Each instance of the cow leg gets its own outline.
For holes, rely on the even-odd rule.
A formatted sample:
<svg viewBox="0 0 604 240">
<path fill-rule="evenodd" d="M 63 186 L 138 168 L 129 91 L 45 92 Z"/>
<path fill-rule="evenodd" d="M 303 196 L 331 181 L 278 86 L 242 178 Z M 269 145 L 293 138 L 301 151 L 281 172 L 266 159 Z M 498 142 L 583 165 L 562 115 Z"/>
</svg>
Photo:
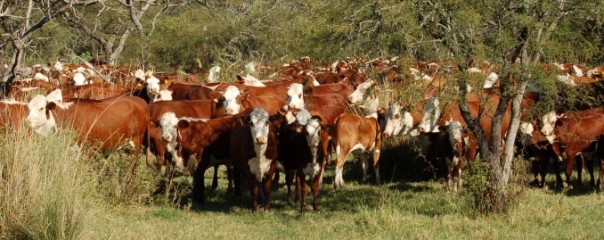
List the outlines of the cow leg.
<svg viewBox="0 0 604 240">
<path fill-rule="evenodd" d="M 547 156 L 541 156 L 541 154 L 539 154 L 539 158 L 537 164 L 538 164 L 540 179 L 538 182 L 538 186 L 543 188 L 547 186 L 546 185 L 545 180 L 549 164 L 551 158 Z"/>
<path fill-rule="evenodd" d="M 323 169 L 322 167 L 319 171 L 319 173 L 313 177 L 311 188 L 313 195 L 313 210 L 317 211 L 319 210 L 318 205 L 318 197 L 319 189 L 321 185 Z"/>
<path fill-rule="evenodd" d="M 445 179 L 444 187 L 446 191 L 450 191 L 451 189 L 451 182 L 453 170 L 452 162 L 449 157 L 445 157 L 446 166 L 447 170 L 446 174 Z"/>
<path fill-rule="evenodd" d="M 256 177 L 250 177 L 252 178 L 248 178 L 250 183 L 250 193 L 252 200 L 252 212 L 257 212 L 259 206 L 258 202 L 259 188 L 259 184 L 255 178 Z"/>
<path fill-rule="evenodd" d="M 286 184 L 287 190 L 287 200 L 288 204 L 293 206 L 293 203 L 291 195 L 291 189 L 293 182 L 294 176 L 294 172 L 291 170 L 286 170 L 285 175 Z"/>
<path fill-rule="evenodd" d="M 299 187 L 300 185 L 300 189 L 299 191 L 301 194 L 301 200 L 300 198 L 301 206 L 300 211 L 303 212 L 306 210 L 307 204 L 306 200 L 307 192 L 307 187 L 308 185 L 305 179 L 307 177 L 306 176 L 301 169 L 299 171 L 298 169 L 297 179 Z"/>
<path fill-rule="evenodd" d="M 338 148 L 340 148 L 340 146 L 338 146 L 336 151 L 337 155 L 336 164 L 336 171 L 334 181 L 334 188 L 336 189 L 340 189 L 344 187 L 344 182 L 342 174 L 343 174 L 343 167 L 347 156 L 350 149 L 348 148 L 342 148 L 341 151 L 338 151 Z"/>
<path fill-rule="evenodd" d="M 584 156 L 582 153 L 577 157 L 581 158 L 576 163 L 578 174 L 578 178 L 577 183 L 582 186 L 583 185 L 582 178 L 583 171 L 585 164 L 584 166 L 585 161 Z"/>
<path fill-rule="evenodd" d="M 326 131 L 322 131 L 321 134 L 321 149 L 323 153 L 323 160 L 321 164 L 321 169 L 325 169 L 326 164 L 328 161 L 330 153 L 329 150 L 330 150 L 329 145 L 330 147 L 329 133 Z M 320 175 L 319 185 L 323 183 L 323 171 L 321 170 L 319 175 Z"/>
<path fill-rule="evenodd" d="M 197 153 L 197 166 L 193 174 L 193 199 L 202 203 L 205 203 L 205 181 L 204 179 L 205 171 L 208 167 L 207 165 L 209 161 L 208 156 L 205 156 L 203 149 L 201 152 Z M 188 156 L 183 156 L 183 159 L 187 160 L 191 157 Z"/>
<path fill-rule="evenodd" d="M 586 160 L 584 160 L 584 164 L 585 164 L 587 169 L 590 176 L 590 187 L 593 188 L 595 187 L 595 183 L 594 168 L 594 162 L 593 157 L 591 157 Z"/>
<path fill-rule="evenodd" d="M 599 177 L 597 182 L 596 189 L 598 192 L 601 191 L 602 183 L 603 180 L 604 182 L 604 158 L 600 158 L 602 159 L 599 159 L 600 167 L 599 173 Z"/>
<path fill-rule="evenodd" d="M 266 178 L 264 181 L 264 186 L 263 191 L 265 199 L 264 200 L 264 210 L 266 211 L 270 211 L 271 209 L 271 205 L 270 196 L 272 184 L 275 175 L 277 171 L 276 170 L 276 161 L 273 161 L 269 170 Z"/>
<path fill-rule="evenodd" d="M 559 188 L 563 188 L 563 180 L 561 176 L 560 166 L 561 162 L 558 160 L 557 156 L 555 157 L 551 157 L 550 159 L 552 158 L 554 170 L 556 177 L 556 183 Z"/>
<path fill-rule="evenodd" d="M 235 196 L 235 201 L 239 203 L 242 201 L 242 190 L 241 192 L 242 178 L 241 169 L 237 167 L 233 167 L 233 177 Z"/>
<path fill-rule="evenodd" d="M 573 149 L 568 149 L 566 150 L 567 160 L 565 172 L 566 181 L 567 187 L 572 187 L 571 182 L 571 177 L 575 166 L 576 160 L 577 151 L 576 151 Z"/>
<path fill-rule="evenodd" d="M 367 175 L 368 163 L 368 156 L 364 153 L 363 152 L 359 158 L 361 162 L 363 174 L 361 182 L 363 183 L 367 183 Z"/>
<path fill-rule="evenodd" d="M 378 149 L 373 152 L 373 163 L 376 179 L 376 184 L 381 184 L 381 181 L 379 169 L 379 165 L 380 149 Z"/>
</svg>

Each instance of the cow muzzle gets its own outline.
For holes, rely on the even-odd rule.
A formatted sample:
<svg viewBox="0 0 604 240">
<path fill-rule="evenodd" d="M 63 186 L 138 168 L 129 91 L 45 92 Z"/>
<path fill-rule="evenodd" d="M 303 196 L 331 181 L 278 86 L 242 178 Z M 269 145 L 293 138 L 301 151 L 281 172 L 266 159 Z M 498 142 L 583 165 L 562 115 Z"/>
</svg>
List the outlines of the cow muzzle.
<svg viewBox="0 0 604 240">
<path fill-rule="evenodd" d="M 257 144 L 265 144 L 266 142 L 266 138 L 264 137 L 256 137 L 256 139 L 255 139 Z"/>
<path fill-rule="evenodd" d="M 164 134 L 161 136 L 161 140 L 165 143 L 167 143 L 171 142 L 172 138 L 172 136 L 168 134 Z"/>
</svg>

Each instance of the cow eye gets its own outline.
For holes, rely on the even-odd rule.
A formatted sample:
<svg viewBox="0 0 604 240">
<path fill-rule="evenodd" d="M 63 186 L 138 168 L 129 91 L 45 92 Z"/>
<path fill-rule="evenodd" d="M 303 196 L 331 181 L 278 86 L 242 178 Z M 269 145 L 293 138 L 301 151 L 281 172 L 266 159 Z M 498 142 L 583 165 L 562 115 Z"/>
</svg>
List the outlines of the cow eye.
<svg viewBox="0 0 604 240">
<path fill-rule="evenodd" d="M 38 110 L 40 111 L 44 111 L 44 107 L 42 107 Z"/>
<path fill-rule="evenodd" d="M 302 98 L 302 95 L 300 94 L 299 93 L 298 98 Z"/>
</svg>

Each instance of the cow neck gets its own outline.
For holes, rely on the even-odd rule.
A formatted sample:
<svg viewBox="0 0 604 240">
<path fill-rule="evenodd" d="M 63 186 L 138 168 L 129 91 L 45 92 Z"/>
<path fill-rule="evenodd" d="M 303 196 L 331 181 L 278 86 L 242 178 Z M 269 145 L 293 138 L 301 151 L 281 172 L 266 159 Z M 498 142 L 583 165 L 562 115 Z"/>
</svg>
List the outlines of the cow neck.
<svg viewBox="0 0 604 240">
<path fill-rule="evenodd" d="M 211 141 L 215 141 L 219 136 L 221 134 L 232 129 L 234 126 L 236 121 L 235 120 L 235 116 L 227 116 L 217 119 L 212 119 L 207 122 L 208 124 L 212 130 L 212 134 L 210 140 Z"/>
<path fill-rule="evenodd" d="M 55 124 L 57 123 L 61 125 L 61 127 L 70 127 L 70 125 L 68 125 L 69 121 L 67 121 L 75 115 L 77 111 L 78 107 L 73 105 L 76 105 L 76 102 L 67 102 L 63 103 L 56 103 L 56 104 L 55 108 L 50 111 L 49 113 L 55 122 Z"/>
</svg>

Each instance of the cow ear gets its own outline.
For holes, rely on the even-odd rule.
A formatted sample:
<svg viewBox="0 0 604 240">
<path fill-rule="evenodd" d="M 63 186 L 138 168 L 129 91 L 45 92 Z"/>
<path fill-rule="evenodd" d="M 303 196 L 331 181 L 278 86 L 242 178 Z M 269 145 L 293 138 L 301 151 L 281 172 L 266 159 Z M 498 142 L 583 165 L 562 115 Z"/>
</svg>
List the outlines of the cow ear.
<svg viewBox="0 0 604 240">
<path fill-rule="evenodd" d="M 555 124 L 555 126 L 559 127 L 563 125 L 563 122 L 561 121 L 556 121 Z"/>
<path fill-rule="evenodd" d="M 310 111 L 312 112 L 308 112 L 311 114 L 311 118 L 319 120 L 321 125 L 328 125 L 328 122 L 326 118 L 319 112 L 315 111 Z"/>
<path fill-rule="evenodd" d="M 54 102 L 48 102 L 46 106 L 47 111 L 54 110 L 56 107 L 56 103 Z"/>
<path fill-rule="evenodd" d="M 377 112 L 378 114 L 378 116 L 385 117 L 386 113 L 387 113 L 387 109 L 383 108 L 385 107 L 380 107 Z"/>
<path fill-rule="evenodd" d="M 188 128 L 190 125 L 189 121 L 185 120 L 180 120 L 178 123 L 178 128 Z"/>
</svg>

